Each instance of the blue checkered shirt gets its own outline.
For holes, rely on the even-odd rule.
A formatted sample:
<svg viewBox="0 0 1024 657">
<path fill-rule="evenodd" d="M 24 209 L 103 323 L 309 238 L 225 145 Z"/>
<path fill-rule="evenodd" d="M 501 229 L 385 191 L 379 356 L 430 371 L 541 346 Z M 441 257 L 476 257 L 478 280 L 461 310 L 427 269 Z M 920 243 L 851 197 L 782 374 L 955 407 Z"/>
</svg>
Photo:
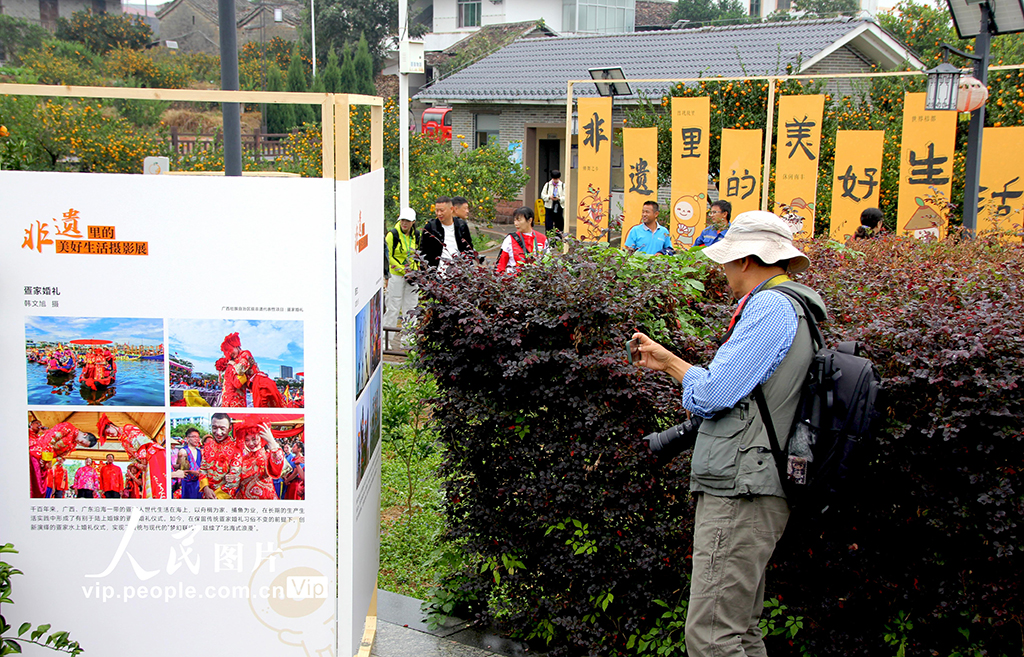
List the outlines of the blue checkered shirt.
<svg viewBox="0 0 1024 657">
<path fill-rule="evenodd" d="M 798 318 L 791 302 L 783 293 L 766 290 L 749 298 L 730 338 L 720 348 L 707 368 L 692 366 L 684 376 L 682 400 L 684 408 L 702 417 L 710 417 L 720 410 L 731 408 L 752 392 L 757 385 L 765 383 L 775 371 L 787 354 L 795 338 L 798 326 Z"/>
</svg>

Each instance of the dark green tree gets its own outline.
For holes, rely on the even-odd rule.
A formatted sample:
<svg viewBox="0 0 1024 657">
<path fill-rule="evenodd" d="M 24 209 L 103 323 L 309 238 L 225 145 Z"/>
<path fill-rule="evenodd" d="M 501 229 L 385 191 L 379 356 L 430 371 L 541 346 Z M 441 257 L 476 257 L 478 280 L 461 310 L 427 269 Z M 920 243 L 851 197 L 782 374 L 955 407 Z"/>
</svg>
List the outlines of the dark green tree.
<svg viewBox="0 0 1024 657">
<path fill-rule="evenodd" d="M 798 11 L 804 11 L 808 17 L 815 16 L 854 15 L 860 11 L 860 6 L 858 0 L 794 0 L 794 8 Z"/>
<path fill-rule="evenodd" d="M 738 23 L 750 20 L 739 1 L 735 0 L 678 0 L 671 16 L 671 21 L 688 20 L 686 27 L 699 27 L 707 23 Z"/>
<path fill-rule="evenodd" d="M 292 129 L 297 123 L 296 119 L 295 106 L 290 104 L 268 104 L 266 108 L 267 114 L 267 129 L 269 133 L 276 134 L 285 133 Z M 279 67 L 274 63 L 269 63 L 267 67 L 267 90 L 272 91 L 285 91 L 284 75 Z"/>
<path fill-rule="evenodd" d="M 286 77 L 286 91 L 291 92 L 306 92 L 309 88 L 309 83 L 305 71 L 305 67 L 300 55 L 299 47 L 297 43 L 293 50 Z M 294 104 L 296 125 L 300 126 L 306 122 L 310 122 L 314 120 L 312 107 L 307 104 Z"/>
<path fill-rule="evenodd" d="M 356 74 L 353 55 L 350 48 L 347 45 L 343 47 L 343 62 L 340 69 L 340 93 L 355 93 L 356 87 Z"/>
<path fill-rule="evenodd" d="M 369 95 L 375 95 L 376 91 L 374 83 L 374 73 L 373 62 L 365 35 L 361 35 L 354 54 L 353 61 L 353 66 L 355 74 L 355 86 L 354 93 Z"/>
<path fill-rule="evenodd" d="M 382 69 L 387 50 L 395 44 L 398 30 L 398 4 L 393 0 L 315 0 L 318 53 L 328 52 L 333 48 L 342 48 L 345 44 L 355 44 L 363 34 L 366 38 L 373 65 L 374 75 Z M 309 50 L 309 32 L 307 28 L 302 34 L 305 50 Z M 310 24 L 307 10 L 303 26 Z"/>
<path fill-rule="evenodd" d="M 325 93 L 342 93 L 341 80 L 341 71 L 337 49 L 331 48 L 328 53 L 327 64 L 322 73 L 319 77 L 322 81 Z"/>
</svg>

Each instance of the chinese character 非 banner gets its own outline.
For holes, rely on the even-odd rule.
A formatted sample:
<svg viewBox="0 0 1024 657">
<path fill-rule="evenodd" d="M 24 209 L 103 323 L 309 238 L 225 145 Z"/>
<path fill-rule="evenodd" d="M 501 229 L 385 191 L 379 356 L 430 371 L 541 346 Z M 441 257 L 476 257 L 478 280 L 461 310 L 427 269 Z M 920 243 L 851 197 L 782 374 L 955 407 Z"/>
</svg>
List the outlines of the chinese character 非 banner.
<svg viewBox="0 0 1024 657">
<path fill-rule="evenodd" d="M 621 244 L 624 245 L 629 232 L 635 226 L 641 223 L 641 213 L 644 203 L 648 201 L 657 202 L 657 183 L 658 128 L 623 128 L 623 139 L 624 161 L 626 167 L 625 190 L 625 207 L 622 227 Z"/>
<path fill-rule="evenodd" d="M 605 241 L 610 200 L 610 186 L 612 135 L 612 98 L 581 98 L 577 101 L 578 126 L 577 215 L 577 236 L 579 240 L 594 241 Z"/>
<path fill-rule="evenodd" d="M 860 215 L 866 208 L 879 207 L 879 191 L 883 150 L 884 131 L 838 130 L 836 142 L 830 233 L 832 239 L 845 242 L 852 236 L 860 224 Z"/>
<path fill-rule="evenodd" d="M 746 130 L 722 129 L 722 139 L 719 190 L 719 198 L 729 201 L 732 206 L 731 219 L 743 212 L 760 209 L 760 180 L 763 130 Z"/>
<path fill-rule="evenodd" d="M 908 232 L 918 237 L 930 234 L 940 238 L 945 234 L 948 218 L 947 206 L 950 201 L 957 113 L 949 111 L 925 111 L 925 93 L 906 93 L 905 97 L 901 146 L 897 227 L 902 232 Z"/>
<path fill-rule="evenodd" d="M 693 246 L 696 238 L 704 228 L 708 206 L 707 202 L 710 126 L 710 101 L 709 97 L 691 98 L 677 98 L 672 98 L 672 197 L 671 235 L 675 249 L 684 249 Z"/>
<path fill-rule="evenodd" d="M 777 210 L 790 224 L 796 237 L 809 237 L 813 235 L 821 130 L 824 102 L 824 95 L 780 96 L 776 150 L 776 162 L 775 203 Z"/>
<path fill-rule="evenodd" d="M 981 166 L 977 230 L 979 234 L 989 231 L 1011 231 L 1016 233 L 1015 241 L 1020 241 L 1021 226 L 1024 221 L 1024 161 L 1020 158 L 1024 149 L 1024 127 L 993 127 L 984 129 Z"/>
</svg>

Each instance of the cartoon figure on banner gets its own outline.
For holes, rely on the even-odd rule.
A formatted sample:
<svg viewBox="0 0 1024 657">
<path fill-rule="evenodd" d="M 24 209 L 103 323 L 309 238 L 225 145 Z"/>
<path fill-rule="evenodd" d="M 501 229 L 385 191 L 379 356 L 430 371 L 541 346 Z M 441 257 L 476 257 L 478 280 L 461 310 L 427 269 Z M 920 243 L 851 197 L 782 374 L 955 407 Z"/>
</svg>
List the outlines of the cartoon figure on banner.
<svg viewBox="0 0 1024 657">
<path fill-rule="evenodd" d="M 588 194 L 580 200 L 577 218 L 578 222 L 585 224 L 589 227 L 584 237 L 591 239 L 599 238 L 603 230 L 602 224 L 605 216 L 605 204 L 603 199 L 600 194 L 600 189 L 596 188 L 592 185 L 588 185 Z"/>
<path fill-rule="evenodd" d="M 334 557 L 316 547 L 292 544 L 303 527 L 296 517 L 279 527 L 277 550 L 268 555 L 254 570 L 249 583 L 249 591 L 267 590 L 272 594 L 266 597 L 249 596 L 250 609 L 259 622 L 276 633 L 279 641 L 285 645 L 299 647 L 306 656 L 326 655 L 334 656 L 335 630 L 334 606 L 331 601 L 335 594 L 328 589 L 330 585 L 329 574 L 335 572 Z"/>
<path fill-rule="evenodd" d="M 797 197 L 792 200 L 789 204 L 778 204 L 782 210 L 780 217 L 785 221 L 792 231 L 795 238 L 802 233 L 806 236 L 805 224 L 810 221 L 813 215 L 813 210 L 814 204 L 808 204 L 804 199 Z M 808 211 L 807 214 L 800 214 L 800 210 Z"/>
<path fill-rule="evenodd" d="M 919 206 L 911 217 L 904 229 L 908 231 L 912 231 L 915 238 L 921 238 L 930 237 L 939 238 L 941 227 L 945 222 L 941 214 L 919 197 L 915 197 L 914 201 Z"/>
<path fill-rule="evenodd" d="M 673 213 L 678 222 L 676 230 L 677 234 L 672 237 L 677 249 L 685 249 L 693 246 L 696 237 L 696 228 L 700 217 L 704 216 L 705 211 L 704 207 L 705 193 L 700 193 L 695 196 L 691 195 L 683 196 L 676 200 L 673 206 Z"/>
</svg>

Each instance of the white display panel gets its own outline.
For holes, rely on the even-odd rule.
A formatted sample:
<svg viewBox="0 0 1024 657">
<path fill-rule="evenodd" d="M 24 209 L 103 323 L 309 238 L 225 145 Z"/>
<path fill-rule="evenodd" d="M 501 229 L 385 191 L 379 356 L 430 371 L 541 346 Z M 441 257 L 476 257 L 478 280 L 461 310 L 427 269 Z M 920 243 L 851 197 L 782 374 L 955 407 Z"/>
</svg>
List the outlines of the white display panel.
<svg viewBox="0 0 1024 657">
<path fill-rule="evenodd" d="M 368 246 L 381 264 L 383 172 L 347 182 L 313 179 L 239 178 L 14 172 L 0 172 L 2 243 L 0 265 L 0 361 L 8 375 L 0 416 L 10 429 L 3 438 L 1 535 L 21 552 L 7 559 L 26 574 L 14 579 L 16 605 L 4 610 L 10 624 L 32 621 L 68 631 L 91 654 L 111 654 L 127 645 L 149 655 L 179 655 L 184 644 L 227 654 L 277 655 L 350 654 L 359 641 L 376 574 L 378 534 L 360 519 L 379 506 L 379 454 L 364 468 L 361 515 L 354 510 L 358 441 L 354 421 L 356 280 L 371 299 L 380 279 L 355 272 L 354 228 L 362 211 Z M 87 458 L 113 456 L 137 497 L 33 499 L 31 482 L 46 485 L 32 466 L 53 463 L 63 439 L 27 439 L 21 428 L 34 416 L 51 428 L 65 422 L 84 432 L 104 413 L 126 437 L 125 424 L 139 427 L 139 439 L 90 444 L 86 436 L 63 456 L 76 474 Z M 217 413 L 226 413 L 239 453 L 212 450 L 206 464 L 229 463 L 216 499 L 173 499 L 175 427 L 196 425 L 205 435 Z M 243 435 L 257 435 L 266 423 L 280 445 L 301 442 L 305 449 L 302 499 L 271 499 L 289 494 L 258 439 L 247 452 Z M 61 373 L 59 359 L 71 351 L 75 370 Z M 34 460 L 29 445 L 58 445 Z M 362 393 L 379 392 L 379 368 Z M 216 367 L 223 357 L 235 374 Z M 115 353 L 117 372 L 103 353 Z M 225 338 L 238 332 L 238 348 Z"/>
</svg>

